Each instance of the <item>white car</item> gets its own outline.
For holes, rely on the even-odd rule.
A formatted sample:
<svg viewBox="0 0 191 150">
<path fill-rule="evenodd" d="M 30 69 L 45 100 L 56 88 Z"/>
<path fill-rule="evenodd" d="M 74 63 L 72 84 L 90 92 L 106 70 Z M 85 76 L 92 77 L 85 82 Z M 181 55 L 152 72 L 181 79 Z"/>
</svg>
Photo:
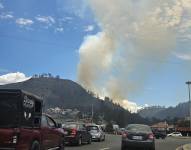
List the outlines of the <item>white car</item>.
<svg viewBox="0 0 191 150">
<path fill-rule="evenodd" d="M 182 137 L 182 134 L 179 132 L 174 132 L 167 135 L 169 137 Z"/>
<path fill-rule="evenodd" d="M 88 124 L 87 129 L 92 136 L 92 140 L 105 141 L 105 134 L 102 129 L 101 126 L 97 125 L 89 125 Z"/>
</svg>

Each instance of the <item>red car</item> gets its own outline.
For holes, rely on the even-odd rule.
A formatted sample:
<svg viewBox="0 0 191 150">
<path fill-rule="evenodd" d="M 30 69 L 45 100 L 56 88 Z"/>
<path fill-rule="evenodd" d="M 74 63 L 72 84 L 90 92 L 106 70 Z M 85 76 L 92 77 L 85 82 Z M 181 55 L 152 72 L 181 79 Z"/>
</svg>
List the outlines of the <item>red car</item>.
<svg viewBox="0 0 191 150">
<path fill-rule="evenodd" d="M 51 117 L 42 113 L 42 100 L 38 97 L 32 94 L 30 94 L 21 90 L 0 90 L 0 150 L 6 150 L 4 149 L 15 150 L 38 150 L 57 149 L 61 150 L 64 149 L 64 131 L 60 127 Z"/>
</svg>

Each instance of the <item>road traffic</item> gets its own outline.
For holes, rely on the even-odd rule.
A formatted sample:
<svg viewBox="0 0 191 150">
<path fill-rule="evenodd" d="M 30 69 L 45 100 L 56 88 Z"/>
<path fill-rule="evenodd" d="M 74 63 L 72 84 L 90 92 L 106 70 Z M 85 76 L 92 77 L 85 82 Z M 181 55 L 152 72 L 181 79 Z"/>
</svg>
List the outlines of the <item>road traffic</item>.
<svg viewBox="0 0 191 150">
<path fill-rule="evenodd" d="M 80 146 L 66 146 L 65 150 L 121 150 L 121 136 L 115 135 L 106 135 L 106 141 L 104 142 L 92 142 L 92 144 L 90 145 L 83 145 L 79 147 Z M 156 147 L 156 150 L 176 150 L 176 148 L 180 146 L 190 142 L 191 140 L 191 138 L 182 138 L 167 137 L 167 138 L 163 140 L 164 139 L 156 139 L 155 143 Z"/>
</svg>

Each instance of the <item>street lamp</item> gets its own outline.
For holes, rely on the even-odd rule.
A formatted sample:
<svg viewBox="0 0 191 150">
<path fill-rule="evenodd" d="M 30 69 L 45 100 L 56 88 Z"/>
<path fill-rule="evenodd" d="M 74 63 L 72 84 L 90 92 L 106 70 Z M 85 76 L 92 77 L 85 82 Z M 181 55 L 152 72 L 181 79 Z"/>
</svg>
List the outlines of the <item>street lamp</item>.
<svg viewBox="0 0 191 150">
<path fill-rule="evenodd" d="M 189 99 L 189 103 L 190 105 L 189 104 L 190 112 L 190 130 L 191 128 L 191 96 L 190 89 L 191 81 L 187 81 L 186 84 L 188 85 Z"/>
</svg>

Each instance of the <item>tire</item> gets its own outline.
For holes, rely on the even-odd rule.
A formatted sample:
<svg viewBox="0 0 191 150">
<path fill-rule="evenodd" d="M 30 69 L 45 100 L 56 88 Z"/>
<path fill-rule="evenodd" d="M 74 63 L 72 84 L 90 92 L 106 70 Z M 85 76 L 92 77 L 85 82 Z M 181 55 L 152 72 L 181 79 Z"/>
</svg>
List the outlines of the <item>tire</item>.
<svg viewBox="0 0 191 150">
<path fill-rule="evenodd" d="M 155 146 L 154 146 L 149 149 L 151 150 L 155 150 Z"/>
<path fill-rule="evenodd" d="M 126 148 L 122 143 L 121 148 L 121 150 L 126 150 Z"/>
<path fill-rule="evenodd" d="M 105 141 L 105 134 L 104 137 L 103 141 Z"/>
<path fill-rule="evenodd" d="M 64 144 L 65 146 L 64 139 L 62 139 L 60 145 L 59 144 L 59 149 L 57 150 L 64 150 Z"/>
<path fill-rule="evenodd" d="M 40 143 L 38 141 L 34 141 L 31 146 L 31 150 L 40 150 Z"/>
<path fill-rule="evenodd" d="M 77 145 L 80 146 L 82 145 L 82 138 L 80 136 L 77 142 Z"/>
<path fill-rule="evenodd" d="M 90 137 L 87 143 L 90 144 L 92 143 L 92 138 Z"/>
</svg>

